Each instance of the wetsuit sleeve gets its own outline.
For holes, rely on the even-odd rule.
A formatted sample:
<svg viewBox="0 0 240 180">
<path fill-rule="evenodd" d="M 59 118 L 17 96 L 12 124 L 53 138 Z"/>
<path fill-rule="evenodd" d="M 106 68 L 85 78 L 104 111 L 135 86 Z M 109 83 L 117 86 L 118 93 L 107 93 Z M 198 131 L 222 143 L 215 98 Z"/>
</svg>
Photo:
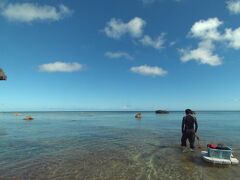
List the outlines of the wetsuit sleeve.
<svg viewBox="0 0 240 180">
<path fill-rule="evenodd" d="M 194 121 L 195 125 L 195 133 L 196 133 L 198 129 L 198 125 L 196 117 L 195 119 L 195 123 Z"/>
<path fill-rule="evenodd" d="M 182 122 L 182 133 L 184 133 L 185 120 L 185 117 L 183 117 Z"/>
</svg>

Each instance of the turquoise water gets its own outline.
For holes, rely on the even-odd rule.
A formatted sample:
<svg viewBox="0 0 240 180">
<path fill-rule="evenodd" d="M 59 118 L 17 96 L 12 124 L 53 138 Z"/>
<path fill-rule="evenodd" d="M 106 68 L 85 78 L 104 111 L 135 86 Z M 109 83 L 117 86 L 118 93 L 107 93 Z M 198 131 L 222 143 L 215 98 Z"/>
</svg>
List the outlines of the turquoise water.
<svg viewBox="0 0 240 180">
<path fill-rule="evenodd" d="M 135 112 L 23 112 L 20 116 L 16 116 L 15 113 L 0 113 L 0 179 L 110 179 L 137 179 L 141 180 L 150 179 L 239 179 L 240 175 L 240 166 L 221 167 L 205 163 L 200 157 L 200 151 L 205 149 L 207 143 L 222 143 L 232 147 L 236 156 L 240 159 L 240 112 L 198 112 L 197 115 L 199 126 L 199 133 L 201 149 L 197 148 L 195 152 L 182 153 L 180 147 L 180 141 L 181 133 L 180 129 L 183 112 L 172 112 L 166 115 L 157 115 L 152 112 L 142 112 L 143 117 L 140 121 L 134 118 Z M 34 121 L 24 121 L 23 117 L 27 115 L 33 115 Z"/>
</svg>

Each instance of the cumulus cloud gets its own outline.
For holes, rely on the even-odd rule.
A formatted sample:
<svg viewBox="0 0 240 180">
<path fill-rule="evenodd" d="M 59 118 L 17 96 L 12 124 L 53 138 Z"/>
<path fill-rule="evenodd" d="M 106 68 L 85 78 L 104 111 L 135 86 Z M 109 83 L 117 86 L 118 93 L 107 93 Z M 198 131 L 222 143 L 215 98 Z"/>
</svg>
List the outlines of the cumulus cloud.
<svg viewBox="0 0 240 180">
<path fill-rule="evenodd" d="M 230 29 L 232 28 L 228 28 L 225 30 L 225 34 L 223 35 L 225 40 L 228 41 L 229 46 L 235 49 L 240 49 L 240 27 L 234 30 Z"/>
<path fill-rule="evenodd" d="M 206 20 L 201 20 L 193 24 L 189 33 L 190 37 L 199 39 L 198 47 L 195 49 L 189 50 L 191 49 L 182 49 L 180 50 L 182 57 L 181 55 L 181 59 L 184 63 L 191 60 L 195 60 L 202 64 L 206 64 L 214 66 L 221 65 L 222 63 L 222 58 L 221 58 L 216 54 L 214 54 L 215 46 L 216 43 L 220 43 L 227 44 L 229 48 L 240 49 L 240 27 L 235 29 L 229 28 L 225 28 L 225 29 L 222 33 L 219 29 L 220 26 L 224 23 L 217 18 L 210 18 Z"/>
<path fill-rule="evenodd" d="M 29 23 L 35 21 L 57 21 L 71 14 L 72 12 L 68 7 L 62 4 L 61 4 L 57 7 L 46 5 L 41 5 L 30 3 L 11 3 L 2 7 L 2 11 L 1 14 L 10 21 L 25 22 Z"/>
<path fill-rule="evenodd" d="M 138 17 L 135 17 L 128 22 L 124 23 L 121 19 L 117 19 L 113 18 L 108 22 L 107 22 L 105 27 L 104 29 L 104 33 L 109 37 L 115 39 L 119 39 L 123 36 L 127 34 L 128 35 L 135 39 L 137 39 L 138 40 L 133 42 L 140 42 L 142 45 L 151 47 L 160 50 L 158 49 L 162 49 L 164 47 L 165 39 L 165 33 L 161 33 L 158 37 L 154 38 L 153 38 L 148 35 L 144 35 L 144 28 L 147 23 L 142 19 Z"/>
<path fill-rule="evenodd" d="M 210 40 L 219 40 L 221 39 L 221 35 L 218 30 L 219 26 L 223 24 L 224 23 L 217 18 L 210 18 L 207 20 L 201 20 L 195 23 L 194 24 L 191 28 L 190 33 L 191 36 L 197 38 L 205 39 Z"/>
<path fill-rule="evenodd" d="M 135 58 L 129 54 L 125 52 L 117 51 L 119 52 L 107 52 L 106 51 L 105 56 L 111 59 L 115 59 L 124 58 L 129 60 L 133 60 Z"/>
<path fill-rule="evenodd" d="M 141 66 L 132 67 L 130 70 L 131 71 L 138 74 L 149 76 L 165 76 L 168 72 L 160 67 L 154 66 L 143 65 Z"/>
<path fill-rule="evenodd" d="M 143 35 L 143 29 L 146 24 L 146 22 L 142 19 L 138 17 L 136 17 L 129 21 L 130 22 L 124 23 L 121 19 L 117 19 L 113 18 L 108 22 L 107 23 L 105 28 L 104 29 L 105 34 L 109 37 L 111 38 L 118 39 L 122 37 L 123 35 L 128 34 L 132 37 L 137 38 Z"/>
<path fill-rule="evenodd" d="M 217 18 L 211 18 L 207 20 L 201 20 L 195 23 L 194 24 L 191 29 L 189 35 L 190 33 L 191 37 L 200 38 L 198 39 L 206 41 L 204 40 L 215 42 L 223 42 L 228 44 L 229 46 L 230 47 L 236 49 L 240 49 L 240 27 L 236 29 L 229 28 L 225 28 L 225 31 L 222 33 L 217 29 L 224 23 Z"/>
<path fill-rule="evenodd" d="M 197 49 L 190 50 L 188 49 L 181 49 L 180 51 L 182 54 L 181 61 L 183 62 L 187 62 L 193 60 L 198 62 L 201 64 L 207 64 L 213 66 L 221 65 L 222 64 L 222 60 L 221 59 L 218 55 L 214 54 L 213 53 L 213 52 L 215 48 L 214 44 L 210 41 L 203 41 L 201 42 L 200 42 Z"/>
<path fill-rule="evenodd" d="M 57 62 L 45 64 L 40 65 L 39 67 L 39 71 L 44 72 L 71 72 L 78 71 L 82 70 L 83 66 L 83 65 L 80 64 L 75 62 L 73 63 L 68 63 L 57 61 Z"/>
<path fill-rule="evenodd" d="M 149 46 L 152 47 L 156 49 L 162 49 L 164 46 L 165 40 L 164 38 L 165 34 L 163 33 L 155 39 L 152 39 L 150 36 L 146 35 L 139 41 L 145 46 Z"/>
<path fill-rule="evenodd" d="M 240 0 L 231 0 L 227 2 L 227 9 L 231 12 L 229 13 L 236 14 L 240 14 Z"/>
</svg>

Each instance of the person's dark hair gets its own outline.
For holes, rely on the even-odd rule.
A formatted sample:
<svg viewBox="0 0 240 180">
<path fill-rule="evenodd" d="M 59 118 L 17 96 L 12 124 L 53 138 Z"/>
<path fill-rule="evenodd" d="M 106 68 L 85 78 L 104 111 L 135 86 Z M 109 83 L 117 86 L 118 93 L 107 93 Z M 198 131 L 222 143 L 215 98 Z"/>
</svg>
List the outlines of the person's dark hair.
<svg viewBox="0 0 240 180">
<path fill-rule="evenodd" d="M 185 112 L 187 115 L 190 114 L 192 114 L 192 110 L 190 109 L 186 109 Z"/>
</svg>

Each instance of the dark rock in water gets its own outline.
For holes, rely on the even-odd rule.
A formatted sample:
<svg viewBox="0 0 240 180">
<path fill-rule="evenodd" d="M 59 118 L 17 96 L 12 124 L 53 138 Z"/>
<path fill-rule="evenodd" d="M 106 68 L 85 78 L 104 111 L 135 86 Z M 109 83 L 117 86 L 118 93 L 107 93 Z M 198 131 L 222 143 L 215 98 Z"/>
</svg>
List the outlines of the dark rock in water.
<svg viewBox="0 0 240 180">
<path fill-rule="evenodd" d="M 0 80 L 7 80 L 7 76 L 6 76 L 1 68 L 0 69 Z"/>
<path fill-rule="evenodd" d="M 156 110 L 155 113 L 158 114 L 168 114 L 169 112 L 170 111 L 162 110 Z"/>
<path fill-rule="evenodd" d="M 26 120 L 33 120 L 34 118 L 30 116 L 27 116 L 23 119 Z"/>
<path fill-rule="evenodd" d="M 135 118 L 140 119 L 142 118 L 142 115 L 139 111 L 137 114 L 136 112 Z"/>
</svg>

